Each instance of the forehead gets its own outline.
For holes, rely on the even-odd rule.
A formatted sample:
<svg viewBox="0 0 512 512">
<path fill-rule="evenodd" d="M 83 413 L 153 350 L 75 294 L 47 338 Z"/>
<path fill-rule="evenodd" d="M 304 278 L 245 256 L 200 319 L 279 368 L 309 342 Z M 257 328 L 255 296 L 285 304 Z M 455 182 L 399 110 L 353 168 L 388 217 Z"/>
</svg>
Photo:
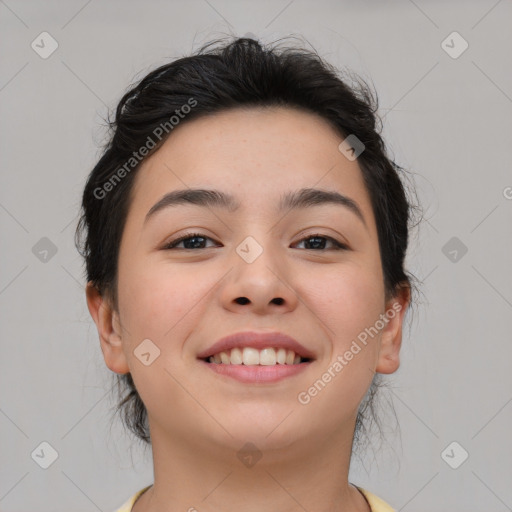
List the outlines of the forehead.
<svg viewBox="0 0 512 512">
<path fill-rule="evenodd" d="M 323 119 L 315 114 L 295 109 L 279 107 L 268 108 L 234 109 L 184 122 L 176 127 L 158 151 L 144 161 L 137 173 L 132 192 L 131 212 L 139 218 L 144 217 L 154 204 L 170 191 L 178 189 L 201 188 L 222 190 L 236 197 L 243 208 L 268 211 L 273 205 L 277 206 L 284 194 L 302 188 L 317 188 L 334 190 L 355 200 L 370 224 L 372 215 L 370 201 L 357 160 L 351 162 L 339 151 L 338 146 L 344 137 L 339 134 Z"/>
</svg>

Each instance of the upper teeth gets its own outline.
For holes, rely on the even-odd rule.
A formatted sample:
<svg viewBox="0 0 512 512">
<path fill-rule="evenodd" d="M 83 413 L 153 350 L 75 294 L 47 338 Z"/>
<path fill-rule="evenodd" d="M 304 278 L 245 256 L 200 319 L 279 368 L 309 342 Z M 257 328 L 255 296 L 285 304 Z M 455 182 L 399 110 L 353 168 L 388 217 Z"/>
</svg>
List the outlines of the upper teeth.
<svg viewBox="0 0 512 512">
<path fill-rule="evenodd" d="M 232 364 L 257 365 L 275 365 L 276 363 L 283 364 L 299 364 L 302 358 L 292 350 L 288 350 L 284 348 L 274 349 L 276 348 L 267 348 L 260 350 L 249 347 L 240 348 L 236 347 L 230 350 L 221 352 L 210 357 L 208 361 L 212 363 Z"/>
</svg>

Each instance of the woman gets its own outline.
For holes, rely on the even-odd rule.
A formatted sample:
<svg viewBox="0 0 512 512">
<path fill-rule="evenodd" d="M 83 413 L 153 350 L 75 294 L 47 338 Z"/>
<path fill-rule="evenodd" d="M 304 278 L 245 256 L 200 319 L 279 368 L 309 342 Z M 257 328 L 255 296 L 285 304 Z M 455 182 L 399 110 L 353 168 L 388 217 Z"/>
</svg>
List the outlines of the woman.
<svg viewBox="0 0 512 512">
<path fill-rule="evenodd" d="M 308 510 L 355 512 L 393 510 L 383 499 L 348 481 L 352 447 L 365 423 L 366 397 L 372 397 L 380 375 L 397 371 L 404 316 L 411 302 L 412 280 L 404 268 L 411 208 L 395 165 L 386 155 L 385 145 L 376 130 L 375 101 L 365 85 L 353 90 L 316 53 L 292 48 L 263 47 L 253 39 L 241 38 L 220 46 L 209 44 L 194 55 L 158 67 L 124 95 L 117 108 L 112 138 L 86 183 L 76 241 L 86 262 L 88 308 L 96 324 L 106 365 L 121 378 L 129 391 L 119 406 L 130 429 L 153 448 L 154 483 L 138 491 L 118 510 L 122 512 Z"/>
</svg>

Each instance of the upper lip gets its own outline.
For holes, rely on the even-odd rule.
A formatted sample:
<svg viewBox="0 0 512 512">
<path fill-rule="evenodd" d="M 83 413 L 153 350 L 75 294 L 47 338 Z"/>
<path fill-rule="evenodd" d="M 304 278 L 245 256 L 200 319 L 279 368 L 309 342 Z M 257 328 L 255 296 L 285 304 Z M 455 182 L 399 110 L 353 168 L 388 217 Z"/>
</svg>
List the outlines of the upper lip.
<svg viewBox="0 0 512 512">
<path fill-rule="evenodd" d="M 306 348 L 295 339 L 290 336 L 280 332 L 264 332 L 246 331 L 232 334 L 222 338 L 209 347 L 198 354 L 197 358 L 204 359 L 224 351 L 228 351 L 235 347 L 243 348 L 244 347 L 252 347 L 260 350 L 269 347 L 290 349 L 302 358 L 314 359 L 314 353 Z"/>
</svg>

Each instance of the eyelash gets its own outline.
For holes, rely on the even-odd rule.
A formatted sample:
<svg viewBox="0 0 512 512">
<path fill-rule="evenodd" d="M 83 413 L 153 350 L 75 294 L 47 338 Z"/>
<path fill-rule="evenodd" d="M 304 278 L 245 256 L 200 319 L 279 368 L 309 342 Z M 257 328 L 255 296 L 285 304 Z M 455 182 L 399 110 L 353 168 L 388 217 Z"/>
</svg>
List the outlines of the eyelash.
<svg viewBox="0 0 512 512">
<path fill-rule="evenodd" d="M 301 242 L 305 240 L 309 240 L 313 238 L 320 238 L 325 239 L 333 243 L 334 248 L 330 250 L 349 250 L 348 246 L 342 243 L 331 237 L 323 235 L 319 233 L 314 233 L 302 238 L 299 242 Z M 176 246 L 183 241 L 197 237 L 212 240 L 211 238 L 204 235 L 200 233 L 190 233 L 170 242 L 163 247 L 163 250 L 170 250 L 176 248 Z M 179 248 L 185 250 L 194 250 L 196 249 Z M 305 249 L 308 250 L 318 251 L 318 249 Z M 328 249 L 320 249 L 324 251 Z"/>
</svg>

